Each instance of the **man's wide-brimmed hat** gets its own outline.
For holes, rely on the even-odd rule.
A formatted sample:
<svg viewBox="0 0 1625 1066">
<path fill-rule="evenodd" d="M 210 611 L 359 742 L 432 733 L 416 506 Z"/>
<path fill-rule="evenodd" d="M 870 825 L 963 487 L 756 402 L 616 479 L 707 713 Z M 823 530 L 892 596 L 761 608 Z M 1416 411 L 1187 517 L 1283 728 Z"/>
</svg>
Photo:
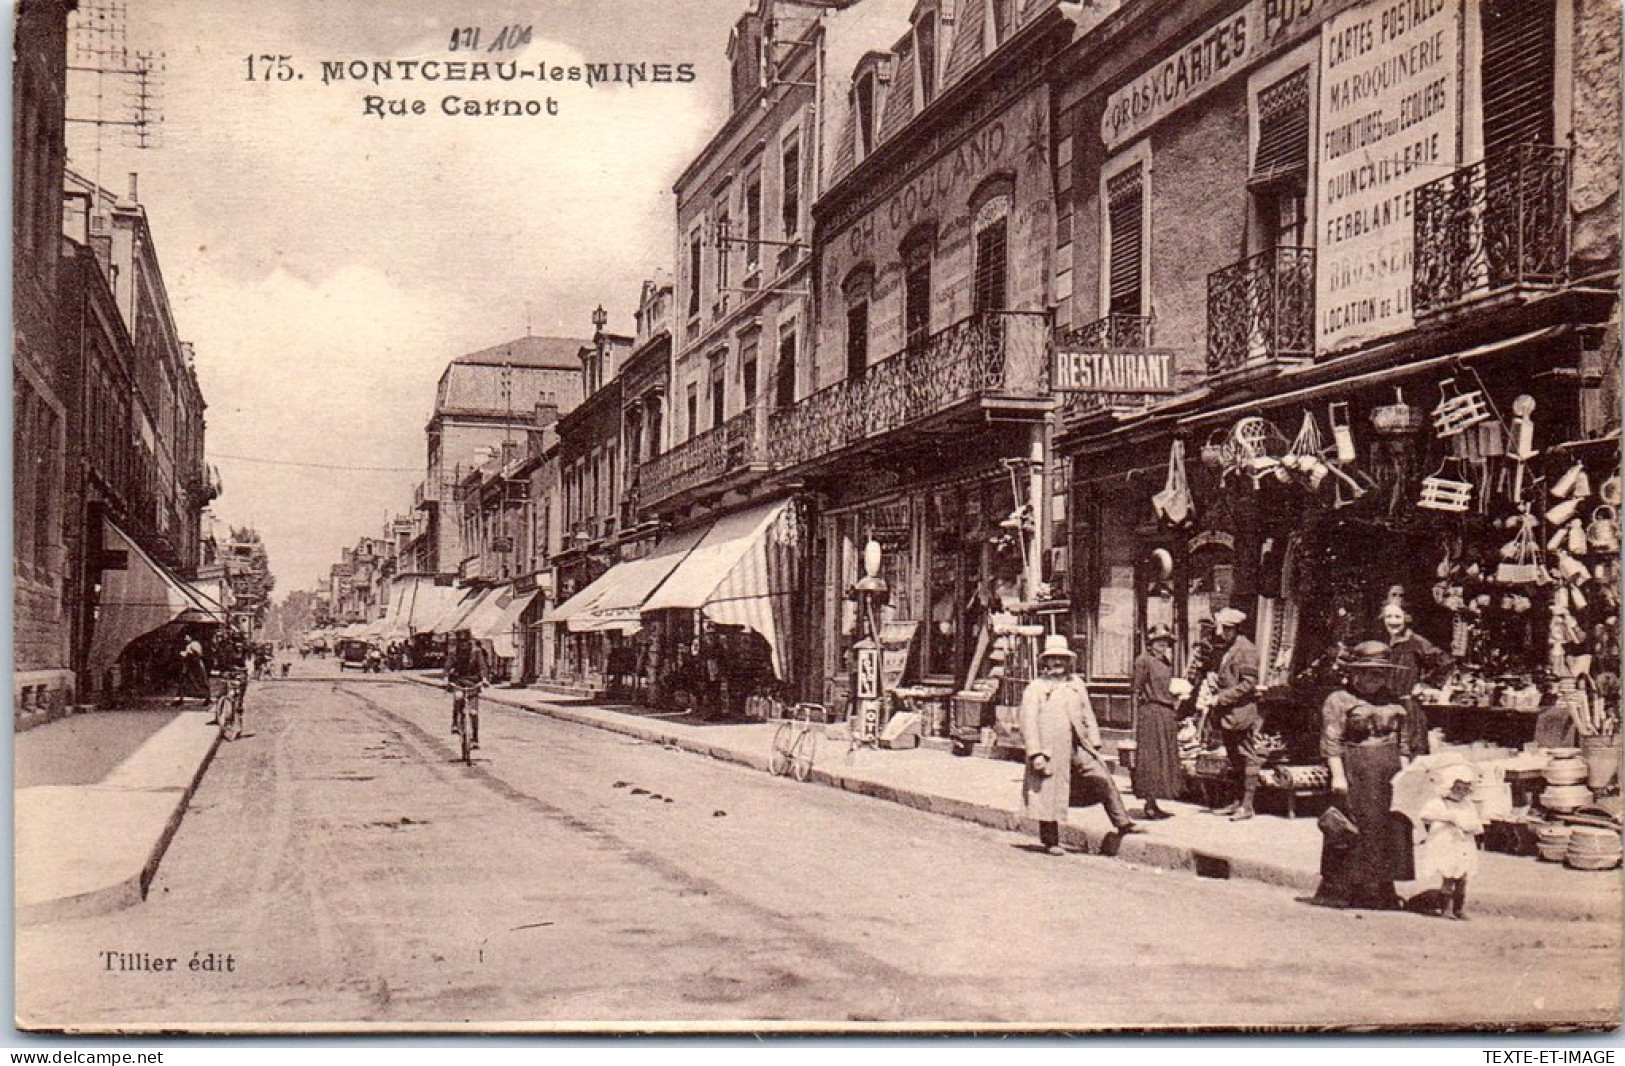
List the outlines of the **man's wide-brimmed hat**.
<svg viewBox="0 0 1625 1066">
<path fill-rule="evenodd" d="M 1156 623 L 1149 627 L 1145 638 L 1147 646 L 1162 641 L 1171 643 L 1175 642 L 1175 636 L 1171 628 L 1163 623 Z"/>
<path fill-rule="evenodd" d="M 1039 656 L 1040 660 L 1055 658 L 1064 659 L 1070 662 L 1076 660 L 1076 655 L 1070 647 L 1067 637 L 1057 634 L 1045 636 L 1044 644 Z"/>
<path fill-rule="evenodd" d="M 1359 643 L 1351 650 L 1344 662 L 1345 668 L 1364 668 L 1384 670 L 1392 669 L 1393 665 L 1388 645 L 1382 641 L 1372 640 Z"/>
</svg>

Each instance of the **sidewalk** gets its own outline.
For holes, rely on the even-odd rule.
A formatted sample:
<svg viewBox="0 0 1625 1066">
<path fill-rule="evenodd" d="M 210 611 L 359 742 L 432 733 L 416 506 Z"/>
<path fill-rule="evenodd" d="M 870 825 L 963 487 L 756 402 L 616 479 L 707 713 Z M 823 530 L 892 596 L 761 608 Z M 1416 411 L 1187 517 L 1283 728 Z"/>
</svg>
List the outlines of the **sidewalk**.
<svg viewBox="0 0 1625 1066">
<path fill-rule="evenodd" d="M 1248 879 L 1281 886 L 1301 895 L 1313 892 L 1318 882 L 1320 835 L 1314 817 L 1290 819 L 1265 814 L 1246 822 L 1229 822 L 1191 804 L 1169 803 L 1172 819 L 1142 823 L 1148 832 L 1117 841 L 1100 806 L 1072 809 L 1070 823 L 1063 827 L 1063 844 L 1099 854 L 1103 849 L 1126 862 L 1188 872 L 1200 877 Z M 845 744 L 821 741 L 810 781 L 999 829 L 1036 835 L 1036 827 L 1021 815 L 1020 786 L 1023 769 L 1018 763 L 952 755 L 930 750 L 860 750 L 849 759 Z M 486 690 L 483 699 L 766 771 L 776 722 L 706 723 L 637 708 L 595 703 L 533 690 L 497 688 Z M 1484 851 L 1479 872 L 1469 885 L 1469 906 L 1474 913 L 1557 919 L 1619 921 L 1622 907 L 1621 871 L 1585 872 L 1528 858 Z M 1399 886 L 1406 897 L 1437 885 L 1412 882 Z M 1139 810 L 1120 777 L 1131 811 Z M 428 684 L 439 684 L 420 673 L 411 679 Z"/>
<path fill-rule="evenodd" d="M 186 708 L 119 710 L 75 715 L 49 722 L 14 736 L 14 804 L 15 918 L 19 925 L 103 913 L 140 902 L 218 744 L 218 731 L 207 725 L 204 705 L 190 702 Z"/>
</svg>

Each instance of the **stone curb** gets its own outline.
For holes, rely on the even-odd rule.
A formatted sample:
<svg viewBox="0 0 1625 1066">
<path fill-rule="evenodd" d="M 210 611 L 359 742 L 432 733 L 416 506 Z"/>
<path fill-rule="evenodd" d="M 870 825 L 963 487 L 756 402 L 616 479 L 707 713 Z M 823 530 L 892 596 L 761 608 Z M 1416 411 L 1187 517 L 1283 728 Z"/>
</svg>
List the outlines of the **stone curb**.
<svg viewBox="0 0 1625 1066">
<path fill-rule="evenodd" d="M 1080 851 L 1115 858 L 1132 864 L 1191 873 L 1198 877 L 1254 881 L 1308 894 L 1318 886 L 1318 872 L 1250 858 L 1236 858 L 1214 851 L 1135 835 L 1119 841 L 1114 833 L 1062 825 L 1061 842 Z M 811 782 L 1002 831 L 1036 833 L 1036 825 L 1015 811 L 890 785 L 814 767 Z M 591 727 L 766 772 L 767 758 L 669 734 L 637 722 L 614 722 L 580 714 L 552 704 L 532 705 L 487 690 L 481 698 L 523 711 Z M 1565 920 L 1620 920 L 1618 898 L 1551 898 L 1529 894 L 1496 893 L 1470 899 L 1474 914 Z M 423 678 L 411 678 L 418 683 L 438 687 L 437 683 Z"/>
<path fill-rule="evenodd" d="M 145 900 L 148 889 L 201 781 L 222 741 L 218 730 L 188 781 L 182 786 L 154 786 L 155 790 L 173 791 L 174 801 L 139 870 L 111 884 L 82 893 L 18 906 L 13 915 L 17 925 L 29 925 L 104 914 L 130 907 Z"/>
</svg>

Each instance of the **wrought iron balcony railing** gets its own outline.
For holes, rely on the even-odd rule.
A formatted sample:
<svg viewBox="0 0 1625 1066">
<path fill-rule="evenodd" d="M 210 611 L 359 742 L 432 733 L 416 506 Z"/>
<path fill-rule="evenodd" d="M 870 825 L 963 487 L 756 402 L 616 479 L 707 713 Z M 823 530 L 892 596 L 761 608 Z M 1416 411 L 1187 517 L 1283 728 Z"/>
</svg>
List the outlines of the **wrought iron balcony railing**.
<svg viewBox="0 0 1625 1066">
<path fill-rule="evenodd" d="M 1042 312 L 990 312 L 968 318 L 930 336 L 923 345 L 899 352 L 868 367 L 862 376 L 839 381 L 768 417 L 766 449 L 768 461 L 779 467 L 809 462 L 878 435 L 894 431 L 984 394 L 1000 393 L 1042 398 L 1048 394 L 1052 341 L 1048 315 Z"/>
<path fill-rule="evenodd" d="M 1421 316 L 1446 310 L 1465 300 L 1520 288 L 1560 285 L 1566 281 L 1570 251 L 1569 203 L 1570 153 L 1566 148 L 1524 143 L 1418 187 L 1414 207 L 1414 269 L 1412 291 L 1414 314 Z"/>
<path fill-rule="evenodd" d="M 1057 333 L 1055 341 L 1058 348 L 1122 349 L 1143 349 L 1151 346 L 1151 317 L 1113 313 L 1081 327 Z M 1063 422 L 1119 405 L 1113 402 L 1113 397 L 1099 394 L 1069 393 L 1063 397 L 1060 410 Z"/>
<path fill-rule="evenodd" d="M 642 506 L 647 507 L 757 462 L 763 451 L 757 426 L 759 410 L 753 407 L 639 466 L 638 473 L 639 494 Z"/>
<path fill-rule="evenodd" d="M 1218 374 L 1261 360 L 1312 358 L 1314 353 L 1315 261 L 1313 248 L 1275 247 L 1208 275 L 1208 340 L 1207 363 L 1209 373 Z"/>
</svg>

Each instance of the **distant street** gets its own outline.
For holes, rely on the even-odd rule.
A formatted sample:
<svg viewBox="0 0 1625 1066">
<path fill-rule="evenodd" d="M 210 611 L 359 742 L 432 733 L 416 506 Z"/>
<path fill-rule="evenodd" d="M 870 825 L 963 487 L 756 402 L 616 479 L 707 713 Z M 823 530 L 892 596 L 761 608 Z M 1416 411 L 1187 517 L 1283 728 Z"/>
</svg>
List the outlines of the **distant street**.
<svg viewBox="0 0 1625 1066">
<path fill-rule="evenodd" d="M 408 682 L 347 673 L 314 662 L 294 664 L 296 679 L 254 685 L 247 737 L 220 748 L 143 905 L 109 915 L 18 930 L 17 1011 L 26 1025 L 260 1025 L 771 1020 L 1076 1024 L 1093 1026 L 1422 1025 L 1600 1022 L 1618 1011 L 1619 927 L 1481 917 L 1467 923 L 1315 910 L 1267 884 L 1204 880 L 1089 856 L 1044 857 L 1018 837 L 488 704 L 476 766 L 456 762 L 446 695 Z M 140 957 L 177 958 L 176 972 L 150 973 Z M 214 968 L 190 971 L 194 953 Z"/>
</svg>

